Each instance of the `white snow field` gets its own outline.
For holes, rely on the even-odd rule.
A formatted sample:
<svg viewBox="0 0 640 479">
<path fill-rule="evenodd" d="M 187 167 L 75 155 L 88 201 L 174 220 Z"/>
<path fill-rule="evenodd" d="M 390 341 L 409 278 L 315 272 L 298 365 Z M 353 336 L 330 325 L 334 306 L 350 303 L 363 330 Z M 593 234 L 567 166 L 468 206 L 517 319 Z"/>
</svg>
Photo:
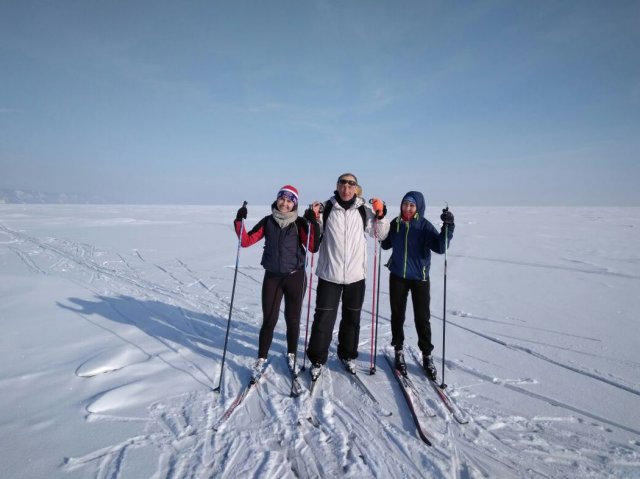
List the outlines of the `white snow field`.
<svg viewBox="0 0 640 479">
<path fill-rule="evenodd" d="M 452 207 L 457 227 L 448 256 L 446 318 L 443 324 L 443 256 L 432 257 L 432 321 L 438 372 L 442 374 L 442 332 L 446 323 L 445 378 L 449 393 L 472 420 L 464 426 L 455 422 L 430 388 L 416 362 L 409 361 L 409 373 L 421 393 L 418 415 L 433 446 L 421 442 L 408 407 L 382 353 L 390 341 L 387 269 L 382 268 L 376 375 L 369 374 L 373 293 L 373 243 L 370 239 L 368 290 L 362 316 L 358 373 L 377 401 L 364 394 L 341 368 L 332 342 L 327 372 L 310 402 L 308 372 L 301 372 L 302 396 L 293 400 L 285 361 L 284 320 L 278 324 L 265 377 L 217 432 L 213 426 L 247 383 L 256 354 L 261 317 L 261 245 L 241 250 L 221 393 L 217 393 L 238 245 L 231 224 L 238 206 L 130 206 L 0 205 L 0 398 L 0 469 L 4 478 L 406 477 L 517 478 L 640 477 L 640 208 Z M 418 350 L 410 305 L 405 329 L 408 349 Z M 249 205 L 248 228 L 271 211 L 267 206 Z M 307 318 L 307 301 L 305 297 L 299 351 L 303 349 Z M 426 216 L 439 226 L 440 207 L 431 206 Z M 430 406 L 436 417 L 426 417 L 421 406 Z M 316 426 L 305 419 L 313 414 Z M 315 295 L 311 295 L 311 319 Z"/>
</svg>

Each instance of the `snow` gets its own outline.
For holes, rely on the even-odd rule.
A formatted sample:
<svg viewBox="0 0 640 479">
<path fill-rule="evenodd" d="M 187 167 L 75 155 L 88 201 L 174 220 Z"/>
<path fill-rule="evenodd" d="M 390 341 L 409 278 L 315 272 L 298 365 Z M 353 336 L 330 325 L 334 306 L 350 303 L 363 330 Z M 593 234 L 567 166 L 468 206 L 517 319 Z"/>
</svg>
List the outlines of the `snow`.
<svg viewBox="0 0 640 479">
<path fill-rule="evenodd" d="M 212 427 L 246 384 L 257 352 L 257 338 L 261 320 L 261 246 L 242 249 L 221 392 L 217 393 L 238 246 L 231 224 L 237 206 L 0 205 L 0 283 L 1 359 L 0 460 L 4 477 L 118 478 L 305 477 L 640 477 L 640 359 L 638 352 L 640 297 L 640 208 L 557 208 L 453 207 L 457 227 L 448 257 L 445 380 L 452 398 L 472 417 L 468 425 L 453 422 L 409 355 L 409 372 L 435 417 L 421 419 L 434 447 L 422 443 L 403 397 L 382 353 L 390 338 L 387 271 L 382 270 L 376 375 L 369 375 L 372 291 L 368 289 L 361 322 L 359 374 L 380 404 L 364 395 L 341 369 L 332 343 L 328 368 L 313 402 L 289 398 L 290 382 L 284 357 L 284 320 L 279 322 L 264 380 L 217 432 Z M 437 369 L 442 375 L 443 257 L 434 256 L 432 272 L 432 319 Z M 416 338 L 409 305 L 405 344 L 415 350 Z M 270 210 L 265 206 L 250 206 L 249 227 Z M 300 350 L 304 341 L 307 302 L 305 297 Z M 440 210 L 430 207 L 426 215 L 435 221 Z M 310 387 L 307 373 L 300 376 L 305 391 Z M 318 428 L 305 420 L 308 414 L 318 418 Z"/>
</svg>

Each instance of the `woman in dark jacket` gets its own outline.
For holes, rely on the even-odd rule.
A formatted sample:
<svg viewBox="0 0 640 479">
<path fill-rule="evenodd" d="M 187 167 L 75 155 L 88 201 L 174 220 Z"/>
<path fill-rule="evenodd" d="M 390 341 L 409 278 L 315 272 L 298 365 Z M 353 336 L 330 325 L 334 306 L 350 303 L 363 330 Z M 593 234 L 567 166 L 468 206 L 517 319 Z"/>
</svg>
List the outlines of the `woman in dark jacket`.
<svg viewBox="0 0 640 479">
<path fill-rule="evenodd" d="M 418 336 L 418 344 L 423 356 L 423 365 L 425 372 L 430 379 L 435 380 L 437 372 L 431 357 L 432 350 L 430 316 L 430 287 L 429 274 L 431 259 L 431 252 L 441 254 L 445 252 L 445 241 L 451 241 L 455 227 L 453 214 L 446 209 L 441 218 L 448 226 L 448 238 L 446 238 L 444 225 L 439 233 L 431 222 L 424 217 L 425 203 L 422 193 L 410 190 L 402 199 L 400 215 L 391 222 L 389 234 L 381 244 L 382 248 L 386 250 L 392 248 L 392 254 L 388 264 L 390 270 L 389 289 L 391 312 L 392 344 L 395 350 L 395 366 L 402 374 L 406 374 L 406 365 L 403 352 L 404 334 L 403 328 L 408 295 L 411 291 L 415 325 Z"/>
<path fill-rule="evenodd" d="M 294 370 L 299 331 L 301 308 L 306 281 L 304 265 L 305 259 L 305 249 L 308 245 L 309 251 L 316 252 L 318 248 L 316 240 L 319 236 L 318 222 L 306 220 L 298 216 L 298 190 L 290 185 L 285 185 L 278 192 L 276 201 L 272 205 L 272 214 L 263 218 L 248 233 L 242 226 L 242 220 L 246 219 L 247 213 L 246 207 L 239 208 L 234 224 L 236 233 L 239 237 L 242 229 L 241 247 L 249 247 L 264 238 L 265 242 L 261 263 L 265 270 L 262 291 L 263 322 L 259 337 L 258 359 L 254 367 L 254 375 L 261 374 L 272 341 L 282 299 L 284 296 L 285 308 L 284 314 L 287 327 L 287 356 L 290 369 Z"/>
</svg>

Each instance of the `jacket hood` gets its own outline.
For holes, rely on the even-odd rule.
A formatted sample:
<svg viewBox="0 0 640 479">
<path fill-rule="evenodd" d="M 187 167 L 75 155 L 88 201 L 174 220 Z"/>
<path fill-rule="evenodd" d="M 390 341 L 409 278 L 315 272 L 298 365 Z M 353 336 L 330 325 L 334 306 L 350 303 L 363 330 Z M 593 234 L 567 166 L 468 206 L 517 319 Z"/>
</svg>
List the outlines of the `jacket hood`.
<svg viewBox="0 0 640 479">
<path fill-rule="evenodd" d="M 425 206 L 425 201 L 424 197 L 422 193 L 418 191 L 408 191 L 402 198 L 401 205 L 405 198 L 409 196 L 413 197 L 416 201 L 416 210 L 419 218 L 424 218 Z"/>
</svg>

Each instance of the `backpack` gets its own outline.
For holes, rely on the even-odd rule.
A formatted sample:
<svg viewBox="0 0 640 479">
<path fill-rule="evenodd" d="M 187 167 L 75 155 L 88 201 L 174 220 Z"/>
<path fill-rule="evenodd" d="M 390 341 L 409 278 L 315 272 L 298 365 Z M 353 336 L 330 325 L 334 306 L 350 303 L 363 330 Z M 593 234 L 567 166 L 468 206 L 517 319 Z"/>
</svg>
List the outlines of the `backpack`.
<svg viewBox="0 0 640 479">
<path fill-rule="evenodd" d="M 327 220 L 333 206 L 333 201 L 329 200 L 324 204 L 324 208 L 322 213 L 323 225 L 326 225 Z M 365 204 L 361 204 L 358 208 L 360 214 L 362 218 L 363 224 L 363 230 L 366 229 L 366 213 Z"/>
</svg>

